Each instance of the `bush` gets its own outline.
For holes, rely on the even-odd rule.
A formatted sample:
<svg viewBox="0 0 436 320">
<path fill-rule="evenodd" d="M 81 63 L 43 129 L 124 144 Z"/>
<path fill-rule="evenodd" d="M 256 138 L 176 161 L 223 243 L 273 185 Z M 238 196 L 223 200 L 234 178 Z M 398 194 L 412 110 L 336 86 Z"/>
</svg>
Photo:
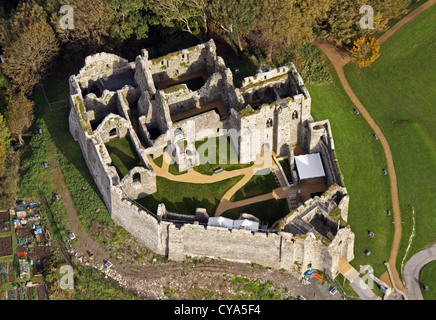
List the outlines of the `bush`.
<svg viewBox="0 0 436 320">
<path fill-rule="evenodd" d="M 300 47 L 297 51 L 295 61 L 296 66 L 301 76 L 306 84 L 315 84 L 332 83 L 332 77 L 329 71 L 325 62 L 325 59 L 321 50 L 311 44 L 307 44 Z"/>
</svg>

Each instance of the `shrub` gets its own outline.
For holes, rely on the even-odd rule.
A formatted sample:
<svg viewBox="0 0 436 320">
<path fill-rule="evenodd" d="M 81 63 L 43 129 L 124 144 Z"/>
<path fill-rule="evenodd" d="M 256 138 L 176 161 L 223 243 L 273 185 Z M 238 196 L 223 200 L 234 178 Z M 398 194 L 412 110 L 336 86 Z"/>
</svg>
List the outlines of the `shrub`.
<svg viewBox="0 0 436 320">
<path fill-rule="evenodd" d="M 332 77 L 329 71 L 325 62 L 325 59 L 321 50 L 311 44 L 307 44 L 300 47 L 297 51 L 295 61 L 296 66 L 299 72 L 305 83 L 309 84 L 313 84 L 332 83 Z"/>
</svg>

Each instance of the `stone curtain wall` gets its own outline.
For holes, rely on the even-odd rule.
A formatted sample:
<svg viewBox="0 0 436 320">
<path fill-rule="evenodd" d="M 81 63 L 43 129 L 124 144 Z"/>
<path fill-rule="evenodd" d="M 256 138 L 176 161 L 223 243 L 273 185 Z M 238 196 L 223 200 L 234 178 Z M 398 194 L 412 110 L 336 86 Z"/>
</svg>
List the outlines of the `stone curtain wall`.
<svg viewBox="0 0 436 320">
<path fill-rule="evenodd" d="M 177 261 L 183 260 L 187 256 L 217 258 L 246 263 L 256 263 L 264 266 L 278 269 L 282 268 L 302 275 L 310 266 L 324 271 L 334 278 L 338 273 L 338 260 L 340 256 L 349 261 L 353 258 L 354 235 L 349 228 L 343 228 L 339 230 L 336 236 L 329 245 L 322 244 L 312 233 L 302 236 L 295 236 L 286 232 L 271 233 L 253 232 L 247 230 L 237 229 L 229 230 L 225 228 L 213 227 L 193 223 L 186 223 L 179 227 L 170 222 L 160 221 L 128 200 L 119 188 L 112 187 L 112 216 L 116 223 L 120 225 L 156 253 L 167 255 L 169 259 Z"/>
</svg>

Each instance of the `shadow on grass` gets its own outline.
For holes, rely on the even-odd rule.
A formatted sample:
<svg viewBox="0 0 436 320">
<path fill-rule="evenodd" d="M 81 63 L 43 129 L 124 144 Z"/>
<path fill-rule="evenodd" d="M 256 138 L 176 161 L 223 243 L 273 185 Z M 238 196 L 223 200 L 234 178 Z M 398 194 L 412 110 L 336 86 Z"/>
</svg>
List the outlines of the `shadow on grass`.
<svg viewBox="0 0 436 320">
<path fill-rule="evenodd" d="M 261 222 L 261 224 L 266 224 L 270 227 L 278 220 L 286 216 L 290 211 L 286 199 L 273 199 L 264 201 L 226 211 L 221 216 L 233 219 L 238 219 L 242 213 L 248 213 L 253 215 L 258 218 Z"/>
<path fill-rule="evenodd" d="M 193 197 L 183 197 L 182 201 L 173 202 L 174 201 L 164 197 L 164 198 L 157 199 L 151 195 L 151 196 L 137 200 L 137 202 L 149 210 L 156 214 L 158 206 L 161 202 L 164 204 L 167 211 L 174 213 L 188 215 L 195 215 L 196 208 L 205 208 L 209 216 L 213 216 L 217 207 L 219 203 L 220 199 L 215 198 L 213 203 L 208 199 L 197 199 Z"/>
<path fill-rule="evenodd" d="M 63 170 L 65 176 L 77 210 L 82 218 L 85 218 L 84 224 L 97 220 L 101 222 L 108 223 L 111 219 L 99 190 L 87 166 L 80 147 L 70 134 L 68 117 L 71 108 L 67 107 L 58 109 L 52 111 L 40 89 L 37 89 L 34 94 L 35 110 L 35 117 L 43 119 L 47 127 L 48 133 L 56 148 Z M 51 98 L 59 100 L 64 99 L 65 87 L 69 79 L 63 79 L 55 85 L 50 86 L 53 90 L 58 89 L 58 92 L 52 91 L 50 93 Z M 38 128 L 34 128 L 34 132 L 38 132 Z M 96 215 L 97 208 L 100 213 Z"/>
</svg>

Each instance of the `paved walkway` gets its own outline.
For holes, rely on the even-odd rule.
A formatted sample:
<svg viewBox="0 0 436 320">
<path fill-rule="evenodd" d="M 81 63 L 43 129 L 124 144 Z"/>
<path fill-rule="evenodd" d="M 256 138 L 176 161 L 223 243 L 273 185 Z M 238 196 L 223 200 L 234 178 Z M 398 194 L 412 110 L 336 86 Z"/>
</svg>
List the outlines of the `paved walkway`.
<svg viewBox="0 0 436 320">
<path fill-rule="evenodd" d="M 279 187 L 266 194 L 251 198 L 233 202 L 230 200 L 234 194 L 246 184 L 249 182 L 256 172 L 269 167 L 264 164 L 264 159 L 265 155 L 259 155 L 256 160 L 253 166 L 237 170 L 228 171 L 224 171 L 218 174 L 206 175 L 198 172 L 194 170 L 180 175 L 173 175 L 168 171 L 171 160 L 171 156 L 166 152 L 164 152 L 162 166 L 160 167 L 155 164 L 152 157 L 148 154 L 148 158 L 152 167 L 158 177 L 159 176 L 174 181 L 189 183 L 197 183 L 201 184 L 208 183 L 212 183 L 243 175 L 242 179 L 235 184 L 231 189 L 224 194 L 214 214 L 215 216 L 219 216 L 226 211 L 232 209 L 272 199 L 285 199 L 288 195 L 297 193 L 297 188 L 287 188 Z"/>
<path fill-rule="evenodd" d="M 381 298 L 376 295 L 360 276 L 360 273 L 355 269 L 344 259 L 340 257 L 338 262 L 339 266 L 339 270 L 341 274 L 343 274 L 346 279 L 350 281 L 350 285 L 357 294 L 361 300 L 381 300 Z"/>
<path fill-rule="evenodd" d="M 263 162 L 260 158 L 260 156 L 253 166 L 241 169 L 229 171 L 224 170 L 224 171 L 218 174 L 208 175 L 200 173 L 194 170 L 188 172 L 183 174 L 175 175 L 172 174 L 168 171 L 171 160 L 171 156 L 166 152 L 164 152 L 163 162 L 162 167 L 157 166 L 150 155 L 147 156 L 154 171 L 155 171 L 156 175 L 173 181 L 189 183 L 196 183 L 201 184 L 218 182 L 235 177 L 242 175 L 245 177 L 253 175 L 255 171 L 260 170 L 264 168 Z"/>
<path fill-rule="evenodd" d="M 380 129 L 364 106 L 359 100 L 346 79 L 343 67 L 352 60 L 351 56 L 347 52 L 327 43 L 316 42 L 315 45 L 323 51 L 332 63 L 347 94 L 378 137 L 384 149 L 387 162 L 387 169 L 390 177 L 391 191 L 395 229 L 394 239 L 389 262 L 391 269 L 393 281 L 395 282 L 394 286 L 400 290 L 404 291 L 404 287 L 399 276 L 396 266 L 397 257 L 401 239 L 402 230 L 401 214 L 398 195 L 397 179 L 392 154 L 387 140 Z M 424 11 L 436 4 L 436 0 L 430 0 L 404 18 L 381 37 L 379 40 L 381 45 L 405 25 L 415 18 Z"/>
<path fill-rule="evenodd" d="M 286 199 L 289 195 L 297 193 L 297 187 L 291 187 L 290 188 L 284 187 L 279 187 L 273 190 L 272 192 L 242 200 L 233 202 L 229 200 L 234 193 L 241 188 L 242 187 L 238 187 L 235 192 L 233 190 L 229 190 L 230 197 L 225 194 L 218 206 L 214 216 L 218 216 L 220 215 L 228 210 L 249 205 L 254 203 L 261 202 L 274 199 Z M 245 185 L 246 181 L 242 184 Z M 241 183 L 244 179 L 240 181 Z"/>
<path fill-rule="evenodd" d="M 228 171 L 224 171 L 218 174 L 206 175 L 198 172 L 194 170 L 180 175 L 173 175 L 168 171 L 171 160 L 171 156 L 166 152 L 164 152 L 162 166 L 157 166 L 149 154 L 148 158 L 156 175 L 173 181 L 188 183 L 197 183 L 201 184 L 208 183 L 212 183 L 239 176 L 244 176 L 224 194 L 214 214 L 217 217 L 229 210 L 249 205 L 255 203 L 275 199 L 285 199 L 290 195 L 295 195 L 298 191 L 297 187 L 293 186 L 281 186 L 268 193 L 261 195 L 238 201 L 231 201 L 232 196 L 246 184 L 250 181 L 257 171 L 267 168 L 270 168 L 270 164 L 264 164 L 265 157 L 272 157 L 272 155 L 259 155 L 256 160 L 253 166 L 237 170 Z M 309 194 L 315 190 L 314 186 L 309 184 L 303 188 Z M 320 190 L 325 191 L 328 187 L 322 183 Z M 278 163 L 273 159 L 273 163 Z M 319 184 L 316 180 L 315 182 Z M 311 190 L 310 192 L 306 190 Z"/>
<path fill-rule="evenodd" d="M 409 259 L 404 268 L 403 272 L 403 276 L 406 287 L 406 293 L 409 300 L 423 300 L 423 296 L 421 292 L 420 284 L 419 280 L 420 278 L 420 272 L 425 265 L 432 261 L 436 260 L 436 245 L 434 245 L 427 249 L 421 251 L 417 253 Z"/>
</svg>

